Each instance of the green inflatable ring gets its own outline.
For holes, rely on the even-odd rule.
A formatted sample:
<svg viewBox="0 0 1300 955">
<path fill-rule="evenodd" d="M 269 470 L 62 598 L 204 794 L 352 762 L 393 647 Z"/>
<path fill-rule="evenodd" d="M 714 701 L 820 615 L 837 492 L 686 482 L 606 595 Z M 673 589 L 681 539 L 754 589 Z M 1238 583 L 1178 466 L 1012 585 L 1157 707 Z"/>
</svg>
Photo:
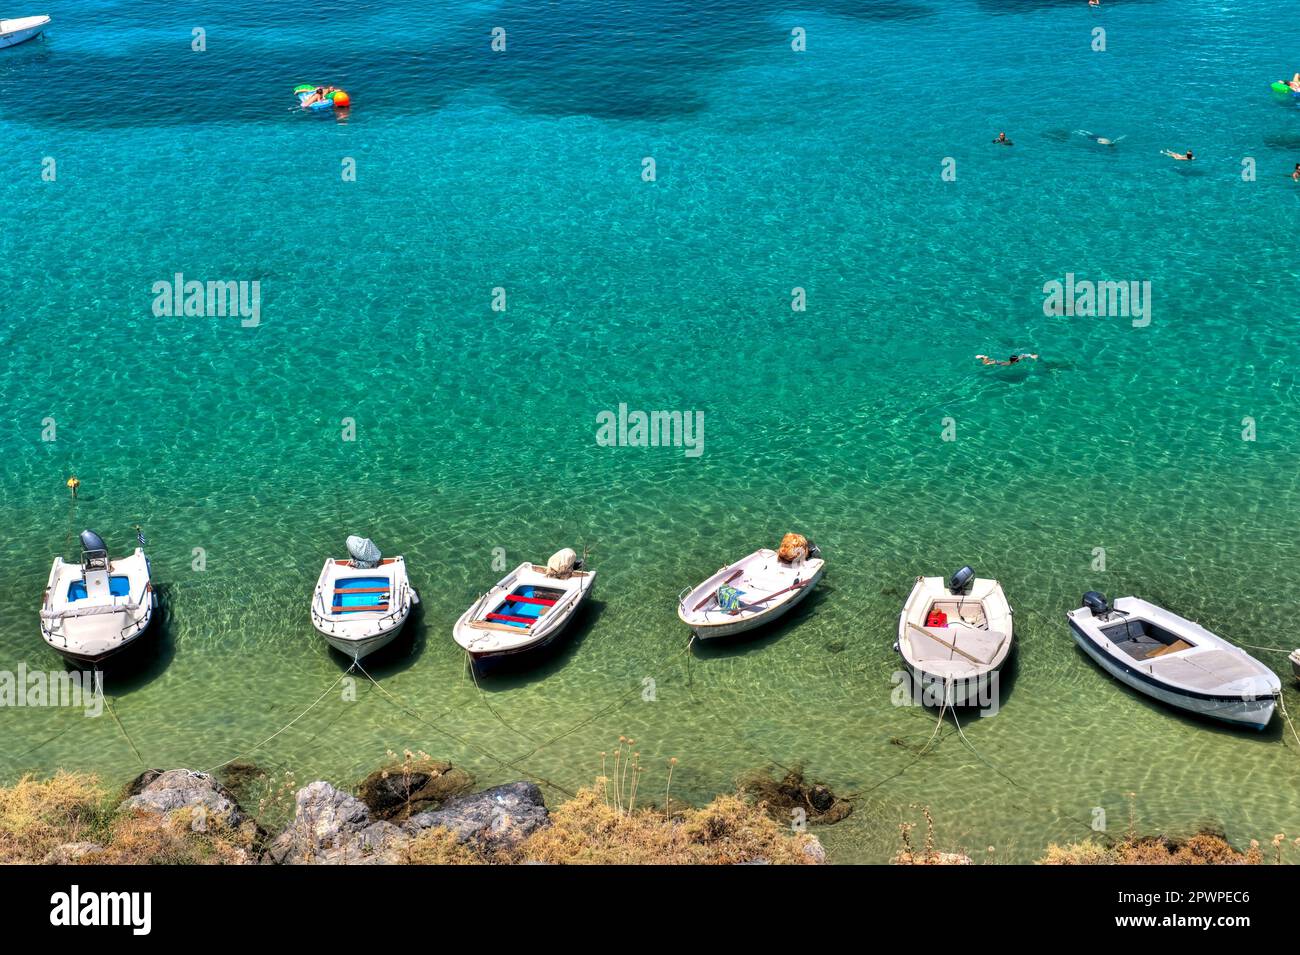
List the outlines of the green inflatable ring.
<svg viewBox="0 0 1300 955">
<path fill-rule="evenodd" d="M 1275 92 L 1284 93 L 1288 93 L 1292 91 L 1288 84 L 1282 81 L 1276 81 L 1272 83 L 1271 87 Z"/>
</svg>

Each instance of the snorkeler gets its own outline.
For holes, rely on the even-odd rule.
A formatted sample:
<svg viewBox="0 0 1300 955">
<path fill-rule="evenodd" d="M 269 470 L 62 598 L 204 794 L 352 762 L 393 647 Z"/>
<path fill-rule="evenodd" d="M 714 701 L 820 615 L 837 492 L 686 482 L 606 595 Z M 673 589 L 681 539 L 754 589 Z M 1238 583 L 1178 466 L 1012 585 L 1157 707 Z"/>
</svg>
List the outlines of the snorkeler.
<svg viewBox="0 0 1300 955">
<path fill-rule="evenodd" d="M 1195 158 L 1192 150 L 1188 149 L 1185 154 L 1180 154 L 1167 150 L 1162 151 L 1162 154 L 1179 161 L 1191 161 Z"/>
<path fill-rule="evenodd" d="M 986 366 L 992 365 L 999 366 L 1009 366 L 1017 363 L 1024 359 L 1032 359 L 1037 360 L 1039 355 L 1031 353 L 1014 354 L 1006 361 L 995 360 L 989 356 L 980 354 L 975 356 L 976 359 L 981 361 Z"/>
<path fill-rule="evenodd" d="M 992 142 L 995 144 L 999 144 L 1011 146 L 1013 142 L 1007 138 L 1005 132 L 1000 132 L 997 138 Z"/>
</svg>

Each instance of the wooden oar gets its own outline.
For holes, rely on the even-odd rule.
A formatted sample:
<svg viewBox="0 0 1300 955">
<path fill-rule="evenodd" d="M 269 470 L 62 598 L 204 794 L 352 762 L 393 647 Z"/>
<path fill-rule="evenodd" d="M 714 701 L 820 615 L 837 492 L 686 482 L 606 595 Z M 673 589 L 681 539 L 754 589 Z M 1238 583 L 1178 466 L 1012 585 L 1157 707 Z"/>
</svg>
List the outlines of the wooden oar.
<svg viewBox="0 0 1300 955">
<path fill-rule="evenodd" d="M 987 667 L 987 664 L 962 650 L 953 644 L 949 643 L 928 630 L 917 625 L 909 621 L 909 626 L 952 650 L 978 666 Z"/>
<path fill-rule="evenodd" d="M 711 600 L 715 598 L 716 594 L 716 589 L 709 594 L 695 607 L 693 612 L 698 612 Z M 718 586 L 723 586 L 729 584 L 737 577 L 742 574 L 745 568 L 741 567 L 736 570 Z"/>
<path fill-rule="evenodd" d="M 796 580 L 792 585 L 779 591 L 770 594 L 766 596 L 750 602 L 739 608 L 730 612 L 731 615 L 735 615 L 743 611 L 752 609 L 763 603 L 780 595 L 806 586 L 807 581 Z"/>
</svg>

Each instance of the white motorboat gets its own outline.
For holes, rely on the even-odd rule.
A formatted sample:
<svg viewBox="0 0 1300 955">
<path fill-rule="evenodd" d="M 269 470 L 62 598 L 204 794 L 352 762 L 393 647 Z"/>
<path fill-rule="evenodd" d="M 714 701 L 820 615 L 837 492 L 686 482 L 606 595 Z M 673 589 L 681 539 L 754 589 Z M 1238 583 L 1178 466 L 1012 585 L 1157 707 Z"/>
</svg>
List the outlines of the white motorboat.
<svg viewBox="0 0 1300 955">
<path fill-rule="evenodd" d="M 39 36 L 51 21 L 50 16 L 35 16 L 6 20 L 0 20 L 0 49 L 16 45 Z"/>
<path fill-rule="evenodd" d="M 553 555 L 545 566 L 528 562 L 522 563 L 477 600 L 457 621 L 453 629 L 453 639 L 476 661 L 505 658 L 550 644 L 568 624 L 594 587 L 597 572 L 584 569 L 584 563 L 572 549 L 566 548 Z"/>
<path fill-rule="evenodd" d="M 390 643 L 401 630 L 418 598 L 408 579 L 404 557 L 383 558 L 377 547 L 368 539 L 351 536 L 346 540 L 350 559 L 329 559 L 325 562 L 312 597 L 311 616 L 313 625 L 333 648 L 357 661 Z"/>
<path fill-rule="evenodd" d="M 138 640 L 148 629 L 158 603 L 151 582 L 151 568 L 143 549 L 138 546 L 130 556 L 111 560 L 102 537 L 86 529 L 80 536 L 82 551 L 80 563 L 66 563 L 61 556 L 55 558 L 46 588 L 40 613 L 42 636 L 49 645 L 72 663 L 95 666 Z"/>
<path fill-rule="evenodd" d="M 1292 651 L 1288 658 L 1292 666 L 1293 673 L 1297 680 L 1300 680 L 1300 649 Z"/>
<path fill-rule="evenodd" d="M 1262 729 L 1270 722 L 1280 694 L 1280 679 L 1271 669 L 1228 641 L 1195 623 L 1137 597 L 1116 598 L 1112 607 L 1102 594 L 1092 591 L 1083 596 L 1083 606 L 1066 614 L 1077 644 L 1110 674 L 1132 688 L 1172 706 L 1230 723 Z"/>
<path fill-rule="evenodd" d="M 941 577 L 918 577 L 900 615 L 896 646 L 924 699 L 953 706 L 989 707 L 997 705 L 999 676 L 1014 646 L 1013 612 L 998 580 L 977 578 L 972 568 L 964 565 L 948 582 Z"/>
<path fill-rule="evenodd" d="M 685 590 L 679 595 L 678 616 L 700 639 L 722 638 L 749 630 L 778 619 L 805 598 L 823 577 L 825 564 L 817 547 L 800 534 L 786 534 L 779 551 L 760 549 L 723 568 L 695 587 Z"/>
</svg>

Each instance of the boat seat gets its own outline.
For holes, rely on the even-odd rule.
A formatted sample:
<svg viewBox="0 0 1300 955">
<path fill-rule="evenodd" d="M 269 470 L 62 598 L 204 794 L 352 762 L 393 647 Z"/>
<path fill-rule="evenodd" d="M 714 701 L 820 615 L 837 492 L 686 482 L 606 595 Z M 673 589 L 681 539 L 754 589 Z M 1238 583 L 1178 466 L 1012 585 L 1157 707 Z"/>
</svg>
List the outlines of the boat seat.
<svg viewBox="0 0 1300 955">
<path fill-rule="evenodd" d="M 963 653 L 984 665 L 992 664 L 1006 639 L 1006 635 L 1000 632 L 954 624 L 944 628 L 924 628 L 924 637 L 919 629 L 909 628 L 909 636 L 914 658 L 918 661 L 945 661 L 957 659 L 970 661 Z M 957 654 L 953 647 L 963 652 Z"/>
</svg>

